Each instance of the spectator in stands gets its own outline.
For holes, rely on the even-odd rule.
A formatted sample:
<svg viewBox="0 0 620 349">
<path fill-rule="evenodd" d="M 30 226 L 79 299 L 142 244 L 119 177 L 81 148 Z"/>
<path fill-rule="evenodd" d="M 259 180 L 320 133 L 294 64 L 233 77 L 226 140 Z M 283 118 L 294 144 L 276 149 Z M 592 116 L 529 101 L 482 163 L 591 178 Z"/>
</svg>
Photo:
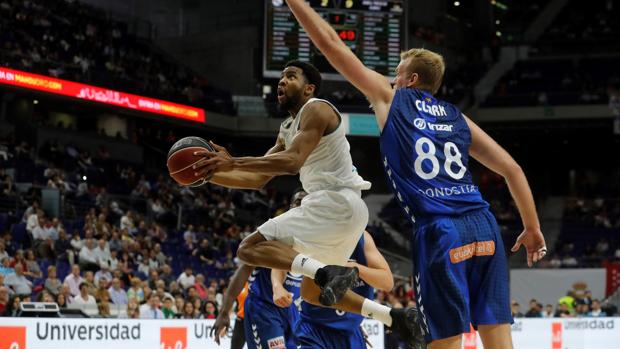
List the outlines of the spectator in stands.
<svg viewBox="0 0 620 349">
<path fill-rule="evenodd" d="M 195 291 L 196 289 L 196 294 L 200 299 L 204 301 L 207 297 L 207 286 L 204 284 L 205 278 L 203 274 L 197 274 L 196 277 L 196 281 L 194 285 Z"/>
<path fill-rule="evenodd" d="M 204 238 L 201 242 L 200 247 L 194 251 L 193 250 L 193 255 L 199 258 L 203 265 L 210 266 L 214 266 L 215 264 L 214 253 L 213 249 L 209 245 L 209 240 Z"/>
<path fill-rule="evenodd" d="M 22 297 L 18 295 L 13 295 L 10 299 L 8 305 L 9 303 L 9 305 L 5 311 L 4 316 L 7 317 L 15 317 L 19 311 L 20 305 L 22 301 Z"/>
<path fill-rule="evenodd" d="M 554 317 L 559 318 L 571 317 L 571 313 L 567 304 L 565 303 L 559 303 L 556 310 Z"/>
<path fill-rule="evenodd" d="M 180 295 L 175 296 L 175 303 L 174 307 L 175 311 L 175 317 L 179 317 L 181 315 L 184 310 L 185 300 L 183 296 L 184 295 L 178 294 Z"/>
<path fill-rule="evenodd" d="M 40 210 L 40 214 L 30 216 L 33 217 L 38 217 L 38 223 L 32 227 L 30 233 L 33 239 L 32 244 L 32 248 L 36 251 L 38 255 L 45 258 L 49 258 L 53 244 L 53 240 L 51 239 L 51 235 L 49 235 L 49 230 L 45 229 L 47 221 Z"/>
<path fill-rule="evenodd" d="M 147 303 L 140 307 L 140 314 L 142 319 L 165 319 L 163 312 L 159 309 L 160 305 L 160 301 L 159 297 L 156 293 L 152 293 L 149 297 Z"/>
<path fill-rule="evenodd" d="M 6 258 L 9 258 L 8 252 L 6 250 L 5 245 L 3 240 L 0 240 L 0 261 L 1 261 Z"/>
<path fill-rule="evenodd" d="M 110 252 L 117 252 L 122 250 L 122 244 L 120 238 L 119 232 L 115 230 L 113 230 L 110 240 L 109 239 L 108 244 Z"/>
<path fill-rule="evenodd" d="M 195 284 L 195 276 L 193 275 L 193 271 L 191 266 L 186 266 L 184 272 L 178 277 L 177 281 L 179 284 L 183 289 L 187 289 Z"/>
<path fill-rule="evenodd" d="M 35 228 L 41 228 L 40 223 L 44 216 L 44 214 L 42 210 L 41 209 L 37 209 L 37 210 L 30 214 L 27 219 L 26 230 L 30 235 L 31 236 L 33 236 L 33 232 Z"/>
<path fill-rule="evenodd" d="M 80 305 L 86 312 L 84 313 L 97 315 L 98 313 L 97 304 L 95 298 L 89 292 L 89 286 L 86 282 L 82 282 L 79 286 L 80 293 L 73 298 L 72 304 Z"/>
<path fill-rule="evenodd" d="M 523 313 L 520 312 L 520 306 L 518 302 L 514 301 L 511 303 L 511 307 L 512 315 L 514 318 L 519 318 L 524 317 Z"/>
<path fill-rule="evenodd" d="M 96 258 L 98 265 L 105 264 L 109 265 L 109 261 L 111 257 L 111 255 L 107 242 L 103 238 L 98 240 L 98 244 L 94 251 Z"/>
<path fill-rule="evenodd" d="M 133 216 L 134 216 L 132 211 L 130 209 L 126 214 L 122 216 L 120 222 L 120 226 L 121 230 L 125 229 L 129 232 L 127 233 L 133 234 L 135 230 L 136 230 Z"/>
<path fill-rule="evenodd" d="M 108 282 L 106 278 L 102 277 L 97 283 L 98 287 L 94 295 L 95 298 L 98 303 L 103 302 L 109 302 L 110 300 L 110 294 L 108 290 Z"/>
<path fill-rule="evenodd" d="M 79 285 L 85 281 L 82 277 L 80 272 L 80 268 L 78 264 L 73 264 L 71 269 L 71 273 L 66 277 L 63 283 L 68 286 L 73 297 L 78 296 L 80 293 Z"/>
<path fill-rule="evenodd" d="M 131 286 L 127 291 L 127 296 L 128 298 L 132 298 L 136 299 L 140 304 L 145 298 L 145 293 L 142 287 L 142 283 L 140 279 L 136 277 L 135 277 L 131 279 Z"/>
<path fill-rule="evenodd" d="M 162 268 L 162 271 L 160 275 L 160 279 L 164 280 L 166 284 L 170 286 L 170 284 L 174 281 L 176 281 L 173 271 L 170 265 L 166 264 L 164 264 Z"/>
<path fill-rule="evenodd" d="M 57 295 L 56 302 L 61 309 L 66 309 L 67 307 L 67 300 L 65 295 L 61 293 Z"/>
<path fill-rule="evenodd" d="M 126 305 L 128 302 L 128 297 L 126 292 L 121 286 L 121 282 L 119 278 L 113 278 L 112 281 L 111 286 L 108 290 L 110 295 L 110 300 L 116 305 Z"/>
<path fill-rule="evenodd" d="M 11 267 L 11 259 L 7 257 L 7 258 L 2 259 L 2 264 L 0 267 L 0 274 L 6 276 L 14 273 L 15 271 L 13 267 Z"/>
<path fill-rule="evenodd" d="M 57 296 L 60 292 L 61 285 L 61 281 L 57 278 L 57 270 L 55 266 L 51 265 L 47 267 L 47 277 L 44 284 L 44 289 L 52 294 L 52 295 Z"/>
<path fill-rule="evenodd" d="M 59 230 L 59 235 L 58 239 L 54 243 L 53 251 L 53 255 L 57 259 L 63 261 L 67 261 L 72 266 L 75 262 L 75 254 L 71 242 L 68 237 L 66 232 L 63 228 Z"/>
<path fill-rule="evenodd" d="M 98 302 L 98 306 L 99 316 L 103 318 L 109 317 L 111 316 L 110 305 L 108 301 L 103 301 L 99 303 Z"/>
<path fill-rule="evenodd" d="M 128 300 L 126 313 L 125 317 L 132 319 L 139 319 L 140 317 L 140 309 L 138 300 L 135 298 L 129 298 Z"/>
<path fill-rule="evenodd" d="M 4 284 L 5 279 L 5 275 L 0 273 L 0 287 L 5 287 L 5 282 Z"/>
<path fill-rule="evenodd" d="M 601 307 L 601 302 L 597 299 L 592 300 L 592 305 L 591 310 L 588 314 L 588 316 L 593 317 L 604 317 L 608 315 L 603 311 Z"/>
<path fill-rule="evenodd" d="M 171 319 L 175 317 L 175 312 L 173 308 L 174 306 L 174 299 L 170 296 L 166 296 L 163 298 L 163 302 L 162 313 L 164 314 L 164 318 L 167 319 Z"/>
<path fill-rule="evenodd" d="M 217 318 L 218 312 L 216 303 L 212 301 L 206 301 L 204 305 L 204 311 L 202 315 L 203 320 L 204 319 L 213 319 Z"/>
<path fill-rule="evenodd" d="M 42 290 L 38 295 L 36 301 L 38 302 L 55 303 L 55 299 L 54 298 L 50 293 L 45 290 Z"/>
<path fill-rule="evenodd" d="M 101 262 L 100 264 L 100 268 L 94 275 L 94 283 L 99 285 L 99 281 L 102 279 L 108 280 L 112 280 L 113 277 L 111 272 L 109 270 L 108 263 L 106 262 Z"/>
<path fill-rule="evenodd" d="M 183 237 L 184 241 L 187 241 L 188 237 L 191 237 L 193 242 L 197 240 L 196 232 L 195 234 L 194 226 L 190 224 L 189 226 L 188 224 L 187 230 L 184 232 Z"/>
<path fill-rule="evenodd" d="M 94 271 L 98 270 L 98 260 L 95 251 L 94 241 L 90 238 L 85 239 L 85 243 L 79 253 L 79 264 L 82 269 L 90 271 Z"/>
<path fill-rule="evenodd" d="M 24 223 L 28 223 L 29 219 L 32 214 L 36 214 L 40 208 L 39 203 L 37 200 L 34 200 L 31 204 L 25 211 L 22 218 L 22 222 Z"/>
<path fill-rule="evenodd" d="M 528 311 L 526 312 L 525 317 L 530 318 L 538 318 L 542 317 L 542 305 L 538 303 L 539 302 L 535 299 L 531 299 L 529 305 L 530 307 Z"/>
<path fill-rule="evenodd" d="M 195 313 L 194 304 L 189 301 L 184 303 L 181 314 L 177 314 L 176 318 L 185 319 L 195 319 L 197 318 Z"/>
<path fill-rule="evenodd" d="M 26 267 L 28 272 L 23 274 L 34 279 L 37 279 L 42 277 L 42 273 L 39 266 L 38 262 L 36 260 L 34 252 L 31 250 L 26 250 Z"/>
<path fill-rule="evenodd" d="M 580 317 L 584 317 L 588 316 L 589 312 L 589 306 L 581 299 L 577 301 L 577 305 L 575 311 L 575 316 Z"/>
<path fill-rule="evenodd" d="M 32 282 L 27 279 L 24 274 L 24 270 L 22 264 L 15 264 L 15 273 L 9 275 L 5 277 L 5 285 L 12 288 L 13 292 L 18 295 L 23 297 L 26 296 L 30 296 L 32 292 Z"/>
<path fill-rule="evenodd" d="M 4 316 L 4 314 L 6 310 L 10 300 L 9 293 L 9 289 L 5 286 L 0 285 L 0 316 Z"/>
</svg>

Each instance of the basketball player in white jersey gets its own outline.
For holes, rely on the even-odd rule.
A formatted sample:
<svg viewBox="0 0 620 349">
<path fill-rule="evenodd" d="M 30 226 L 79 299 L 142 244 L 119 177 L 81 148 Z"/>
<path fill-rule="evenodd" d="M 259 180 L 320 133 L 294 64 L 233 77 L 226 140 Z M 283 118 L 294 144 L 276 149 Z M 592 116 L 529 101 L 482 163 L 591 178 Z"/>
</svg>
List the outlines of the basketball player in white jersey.
<svg viewBox="0 0 620 349">
<path fill-rule="evenodd" d="M 305 276 L 301 289 L 301 295 L 306 302 L 317 305 L 328 306 L 380 320 L 406 340 L 411 348 L 420 348 L 423 341 L 420 329 L 412 325 L 418 313 L 415 309 L 392 309 L 364 298 L 348 290 L 357 280 L 358 268 L 344 267 L 368 223 L 368 211 L 360 192 L 369 189 L 371 184 L 358 175 L 353 165 L 340 114 L 331 103 L 315 98 L 321 84 L 321 76 L 317 69 L 309 63 L 293 60 L 285 65 L 277 88 L 278 103 L 292 115 L 282 123 L 275 146 L 263 157 L 233 157 L 222 147 L 212 144 L 216 152 L 198 152 L 194 155 L 205 157 L 196 166 L 196 176 L 203 177 L 212 183 L 231 188 L 260 189 L 275 176 L 299 174 L 304 189 L 307 193 L 300 206 L 266 222 L 242 242 L 237 253 L 240 260 L 252 266 L 291 271 Z"/>
</svg>

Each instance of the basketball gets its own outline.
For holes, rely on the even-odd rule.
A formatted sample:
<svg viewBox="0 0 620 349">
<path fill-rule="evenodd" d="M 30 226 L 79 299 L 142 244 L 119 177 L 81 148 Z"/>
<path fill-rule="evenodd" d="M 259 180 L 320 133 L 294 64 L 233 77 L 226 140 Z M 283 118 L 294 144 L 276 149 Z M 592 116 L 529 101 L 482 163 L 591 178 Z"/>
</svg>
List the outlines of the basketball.
<svg viewBox="0 0 620 349">
<path fill-rule="evenodd" d="M 185 137 L 176 142 L 171 148 L 168 154 L 167 165 L 170 176 L 179 184 L 183 186 L 199 186 L 204 184 L 204 178 L 195 176 L 196 170 L 191 167 L 202 158 L 193 154 L 198 151 L 214 151 L 210 144 L 205 140 L 199 137 Z"/>
</svg>

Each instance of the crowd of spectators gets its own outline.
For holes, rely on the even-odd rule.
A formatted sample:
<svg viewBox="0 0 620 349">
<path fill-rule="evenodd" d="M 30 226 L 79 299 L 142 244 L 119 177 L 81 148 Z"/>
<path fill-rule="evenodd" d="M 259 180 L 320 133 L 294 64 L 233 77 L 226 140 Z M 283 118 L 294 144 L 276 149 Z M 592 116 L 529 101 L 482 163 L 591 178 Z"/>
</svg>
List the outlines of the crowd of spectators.
<svg viewBox="0 0 620 349">
<path fill-rule="evenodd" d="M 146 40 L 137 38 L 130 34 L 125 23 L 112 19 L 109 14 L 81 2 L 60 0 L 42 1 L 1 0 L 0 8 L 0 65 L 12 68 L 123 91 L 174 101 L 228 114 L 234 114 L 231 94 L 210 85 L 207 80 L 168 58 Z"/>
<path fill-rule="evenodd" d="M 587 289 L 587 284 L 578 281 L 573 287 L 573 289 L 567 292 L 565 296 L 559 298 L 555 305 L 549 304 L 544 305 L 535 299 L 531 299 L 527 311 L 523 314 L 521 305 L 514 299 L 511 303 L 511 310 L 514 318 L 553 318 L 598 317 L 615 316 L 618 310 L 616 306 L 608 302 L 593 298 L 591 291 Z"/>
</svg>

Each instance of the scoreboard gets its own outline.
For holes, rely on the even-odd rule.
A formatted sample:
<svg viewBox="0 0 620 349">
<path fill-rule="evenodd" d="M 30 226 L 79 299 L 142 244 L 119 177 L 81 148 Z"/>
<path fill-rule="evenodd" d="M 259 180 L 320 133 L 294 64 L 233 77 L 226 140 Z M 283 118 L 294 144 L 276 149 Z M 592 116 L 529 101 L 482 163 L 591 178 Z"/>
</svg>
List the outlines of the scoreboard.
<svg viewBox="0 0 620 349">
<path fill-rule="evenodd" d="M 383 75 L 393 77 L 395 69 L 399 63 L 401 50 L 406 47 L 404 31 L 406 27 L 406 15 L 405 0 L 309 0 L 308 3 L 333 27 L 344 42 L 365 65 Z M 328 80 L 343 80 L 342 76 L 332 67 L 327 60 L 311 42 L 310 38 L 297 21 L 283 0 L 265 0 L 265 13 L 263 61 L 263 76 L 270 78 L 279 78 L 284 64 L 290 60 L 297 59 L 312 63 L 323 73 L 323 77 Z"/>
</svg>

